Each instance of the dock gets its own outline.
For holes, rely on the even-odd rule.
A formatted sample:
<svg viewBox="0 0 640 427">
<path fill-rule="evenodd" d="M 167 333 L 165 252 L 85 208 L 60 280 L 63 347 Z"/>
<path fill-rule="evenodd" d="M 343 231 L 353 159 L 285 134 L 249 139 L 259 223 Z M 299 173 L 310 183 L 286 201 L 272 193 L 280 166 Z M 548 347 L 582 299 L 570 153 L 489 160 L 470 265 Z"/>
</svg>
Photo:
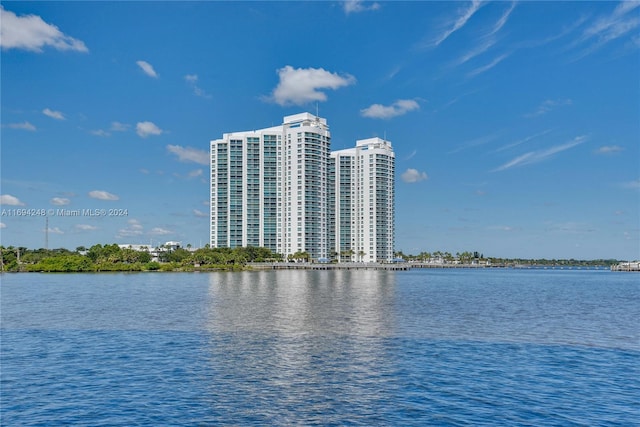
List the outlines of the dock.
<svg viewBox="0 0 640 427">
<path fill-rule="evenodd" d="M 299 262 L 278 262 L 274 263 L 249 263 L 248 266 L 255 270 L 382 270 L 397 271 L 408 270 L 412 267 L 407 263 L 359 263 L 355 262 L 343 263 L 321 263 Z"/>
<path fill-rule="evenodd" d="M 631 262 L 622 262 L 616 265 L 611 266 L 611 271 L 637 272 L 640 272 L 640 261 L 635 261 Z"/>
</svg>

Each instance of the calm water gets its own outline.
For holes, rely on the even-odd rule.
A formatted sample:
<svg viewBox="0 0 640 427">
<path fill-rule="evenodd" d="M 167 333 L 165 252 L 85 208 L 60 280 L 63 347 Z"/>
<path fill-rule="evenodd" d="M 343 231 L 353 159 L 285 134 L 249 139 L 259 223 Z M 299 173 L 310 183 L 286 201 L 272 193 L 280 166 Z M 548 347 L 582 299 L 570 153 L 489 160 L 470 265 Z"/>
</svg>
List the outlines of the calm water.
<svg viewBox="0 0 640 427">
<path fill-rule="evenodd" d="M 560 425 L 640 425 L 640 275 L 602 271 L 423 270 L 402 272 L 366 271 L 294 271 L 237 273 L 45 274 L 14 274 L 1 276 L 1 425 L 48 425 L 127 426 L 196 425 Z"/>
</svg>

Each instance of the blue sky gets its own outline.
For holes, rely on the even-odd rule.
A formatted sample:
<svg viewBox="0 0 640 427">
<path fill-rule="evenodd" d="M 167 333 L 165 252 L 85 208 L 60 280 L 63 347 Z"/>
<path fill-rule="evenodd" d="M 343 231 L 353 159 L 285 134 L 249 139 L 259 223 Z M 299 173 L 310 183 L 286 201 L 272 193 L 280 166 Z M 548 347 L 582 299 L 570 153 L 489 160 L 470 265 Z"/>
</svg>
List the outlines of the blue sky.
<svg viewBox="0 0 640 427">
<path fill-rule="evenodd" d="M 407 253 L 480 251 L 487 257 L 640 259 L 640 2 L 43 2 L 2 2 L 1 46 L 1 244 L 37 248 L 45 246 L 45 217 L 11 215 L 14 209 L 126 209 L 125 216 L 75 217 L 49 216 L 49 248 L 110 243 L 156 243 L 175 240 L 198 247 L 208 242 L 208 145 L 223 133 L 279 125 L 285 115 L 318 110 L 331 126 L 333 151 L 354 146 L 356 139 L 387 136 L 396 152 L 396 248 Z"/>
</svg>

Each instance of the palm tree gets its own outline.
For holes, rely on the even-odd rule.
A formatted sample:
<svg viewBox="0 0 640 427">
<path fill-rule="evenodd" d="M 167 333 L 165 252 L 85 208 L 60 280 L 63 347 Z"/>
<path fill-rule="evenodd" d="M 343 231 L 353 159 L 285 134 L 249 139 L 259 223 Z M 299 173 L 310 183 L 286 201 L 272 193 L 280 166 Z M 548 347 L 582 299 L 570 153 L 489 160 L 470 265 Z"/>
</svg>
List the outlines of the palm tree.
<svg viewBox="0 0 640 427">
<path fill-rule="evenodd" d="M 445 261 L 449 262 L 449 263 L 453 261 L 454 259 L 453 255 L 449 252 L 445 252 L 444 255 L 444 257 Z"/>
</svg>

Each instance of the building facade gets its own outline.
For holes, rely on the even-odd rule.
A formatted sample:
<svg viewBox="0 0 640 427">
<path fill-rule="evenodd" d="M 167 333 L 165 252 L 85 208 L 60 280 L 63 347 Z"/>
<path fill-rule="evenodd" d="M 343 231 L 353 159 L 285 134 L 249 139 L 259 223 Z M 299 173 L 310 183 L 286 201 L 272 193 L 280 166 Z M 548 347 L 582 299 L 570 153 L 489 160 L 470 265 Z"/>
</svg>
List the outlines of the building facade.
<svg viewBox="0 0 640 427">
<path fill-rule="evenodd" d="M 257 130 L 228 133 L 210 143 L 211 168 L 210 227 L 210 246 L 215 247 L 237 247 L 256 246 L 265 247 L 284 256 L 305 252 L 314 260 L 339 256 L 342 251 L 354 251 L 347 259 L 363 261 L 391 260 L 393 255 L 393 154 L 390 144 L 377 138 L 357 142 L 356 149 L 344 150 L 335 155 L 330 152 L 331 137 L 326 119 L 306 113 L 284 117 L 283 125 Z M 376 224 L 373 228 L 373 239 L 368 234 L 372 221 Z M 373 212 L 364 208 L 367 203 L 374 207 Z M 366 253 L 358 258 L 359 250 Z"/>
<path fill-rule="evenodd" d="M 395 170 L 395 156 L 390 142 L 377 138 L 356 141 L 356 148 L 337 151 L 331 154 L 333 174 L 333 196 L 331 225 L 333 238 L 331 242 L 334 253 L 342 260 L 365 262 L 391 262 L 394 256 L 395 206 L 394 178 Z"/>
</svg>

